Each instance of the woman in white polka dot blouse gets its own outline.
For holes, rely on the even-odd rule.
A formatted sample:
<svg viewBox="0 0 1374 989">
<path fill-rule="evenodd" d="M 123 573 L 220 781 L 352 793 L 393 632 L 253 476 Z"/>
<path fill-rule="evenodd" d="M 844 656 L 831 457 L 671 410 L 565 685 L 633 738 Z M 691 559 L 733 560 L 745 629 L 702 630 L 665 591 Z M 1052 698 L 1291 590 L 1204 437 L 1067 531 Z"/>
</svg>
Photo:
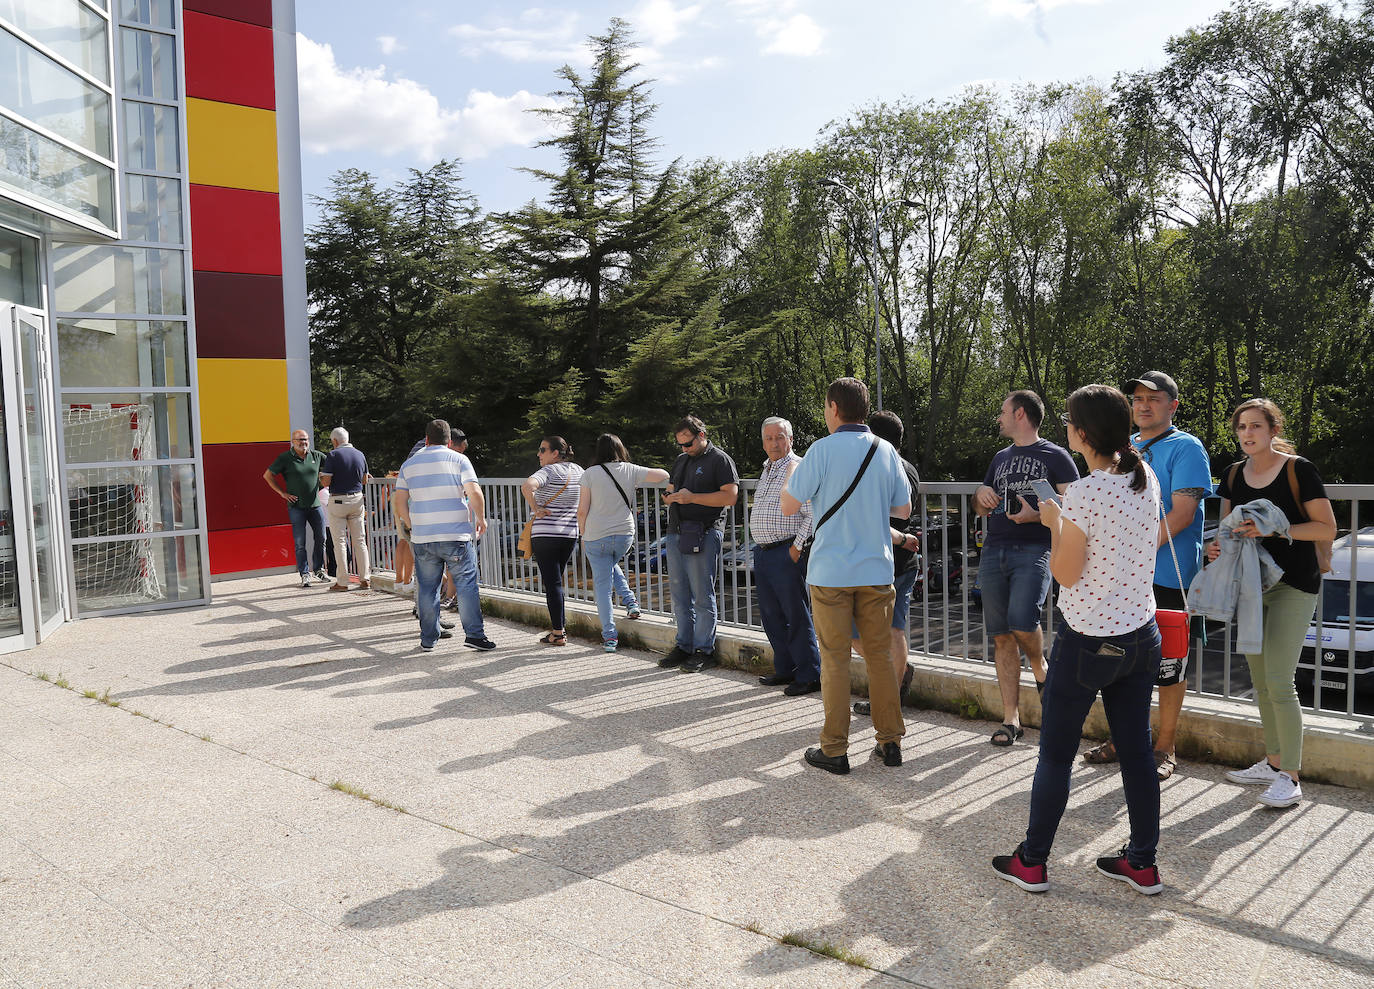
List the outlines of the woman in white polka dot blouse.
<svg viewBox="0 0 1374 989">
<path fill-rule="evenodd" d="M 1051 572 L 1063 588 L 1058 601 L 1064 617 L 1052 649 L 1042 701 L 1043 722 L 1026 839 L 1012 855 L 995 857 L 993 865 L 1000 876 L 1033 893 L 1048 890 L 1046 863 L 1067 802 L 1072 765 L 1077 756 L 1084 720 L 1100 692 L 1119 758 L 1131 831 L 1129 843 L 1117 853 L 1096 860 L 1099 872 L 1149 895 L 1163 890 L 1155 860 L 1159 834 L 1159 789 L 1150 736 L 1150 702 L 1162 655 L 1152 589 L 1156 553 L 1161 537 L 1159 483 L 1130 443 L 1131 418 L 1128 400 L 1119 390 L 1103 385 L 1088 385 L 1069 396 L 1065 417 L 1070 449 L 1082 456 L 1090 472 L 1065 490 L 1062 507 L 1041 500 L 1042 521 L 1051 530 Z"/>
</svg>

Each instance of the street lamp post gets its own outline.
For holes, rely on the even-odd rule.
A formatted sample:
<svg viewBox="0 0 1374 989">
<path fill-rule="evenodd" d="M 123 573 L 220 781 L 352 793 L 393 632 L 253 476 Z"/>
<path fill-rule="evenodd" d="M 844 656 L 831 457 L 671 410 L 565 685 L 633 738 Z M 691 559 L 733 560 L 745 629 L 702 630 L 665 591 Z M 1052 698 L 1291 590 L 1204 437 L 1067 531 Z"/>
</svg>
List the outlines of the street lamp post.
<svg viewBox="0 0 1374 989">
<path fill-rule="evenodd" d="M 903 199 L 894 203 L 890 203 L 874 213 L 872 227 L 872 251 L 870 261 L 871 299 L 874 316 L 875 370 L 875 394 L 877 411 L 883 409 L 882 375 L 881 370 L 881 317 L 879 303 L 879 293 L 877 260 L 880 247 L 879 238 L 880 219 L 894 206 L 915 207 L 921 205 L 909 199 Z M 854 202 L 861 202 L 860 197 L 852 188 L 833 178 L 824 178 L 817 180 L 817 185 L 844 191 Z"/>
</svg>

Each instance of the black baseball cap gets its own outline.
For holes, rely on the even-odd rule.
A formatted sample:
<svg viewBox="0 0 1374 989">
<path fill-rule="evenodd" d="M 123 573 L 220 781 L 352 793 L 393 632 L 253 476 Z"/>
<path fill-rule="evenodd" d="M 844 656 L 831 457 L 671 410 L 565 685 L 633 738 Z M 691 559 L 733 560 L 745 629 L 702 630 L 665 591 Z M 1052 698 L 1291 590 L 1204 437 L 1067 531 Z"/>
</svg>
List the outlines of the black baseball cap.
<svg viewBox="0 0 1374 989">
<path fill-rule="evenodd" d="M 1128 395 L 1132 394 L 1136 386 L 1142 386 L 1152 391 L 1164 391 L 1173 401 L 1178 399 L 1178 388 L 1173 378 L 1164 372 L 1158 371 L 1148 371 L 1140 376 L 1127 382 L 1122 390 Z"/>
</svg>

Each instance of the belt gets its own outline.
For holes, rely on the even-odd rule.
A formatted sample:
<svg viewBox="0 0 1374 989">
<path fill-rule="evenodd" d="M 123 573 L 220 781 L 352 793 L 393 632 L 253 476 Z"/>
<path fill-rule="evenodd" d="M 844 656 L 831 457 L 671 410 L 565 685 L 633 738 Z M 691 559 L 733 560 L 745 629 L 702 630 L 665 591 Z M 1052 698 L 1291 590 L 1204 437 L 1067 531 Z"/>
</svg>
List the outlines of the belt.
<svg viewBox="0 0 1374 989">
<path fill-rule="evenodd" d="M 363 492 L 356 492 L 337 496 L 331 496 L 331 501 L 335 503 L 343 503 L 346 499 L 360 497 Z"/>
<path fill-rule="evenodd" d="M 770 550 L 794 544 L 794 539 L 790 538 L 765 544 L 761 543 L 756 544 L 759 550 Z"/>
</svg>

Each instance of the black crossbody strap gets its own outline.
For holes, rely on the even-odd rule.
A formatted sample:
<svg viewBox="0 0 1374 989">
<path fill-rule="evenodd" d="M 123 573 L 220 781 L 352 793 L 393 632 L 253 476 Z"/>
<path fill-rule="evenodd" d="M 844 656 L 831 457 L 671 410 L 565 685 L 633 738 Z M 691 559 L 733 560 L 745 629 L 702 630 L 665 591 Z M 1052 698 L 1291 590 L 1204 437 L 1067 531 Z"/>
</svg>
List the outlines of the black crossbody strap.
<svg viewBox="0 0 1374 989">
<path fill-rule="evenodd" d="M 845 503 L 857 487 L 876 453 L 878 446 L 877 440 L 871 440 L 870 448 L 857 473 L 850 485 L 838 501 L 830 507 L 813 528 L 812 535 L 813 539 L 821 526 L 833 516 Z"/>
<path fill-rule="evenodd" d="M 607 465 L 603 463 L 600 464 L 612 481 L 626 505 L 627 509 L 633 513 L 633 507 L 627 495 Z"/>
<path fill-rule="evenodd" d="M 1138 448 L 1139 454 L 1143 456 L 1154 444 L 1161 440 L 1170 436 L 1173 432 L 1177 431 L 1177 427 L 1170 426 L 1165 432 L 1147 442 L 1142 446 Z"/>
</svg>

